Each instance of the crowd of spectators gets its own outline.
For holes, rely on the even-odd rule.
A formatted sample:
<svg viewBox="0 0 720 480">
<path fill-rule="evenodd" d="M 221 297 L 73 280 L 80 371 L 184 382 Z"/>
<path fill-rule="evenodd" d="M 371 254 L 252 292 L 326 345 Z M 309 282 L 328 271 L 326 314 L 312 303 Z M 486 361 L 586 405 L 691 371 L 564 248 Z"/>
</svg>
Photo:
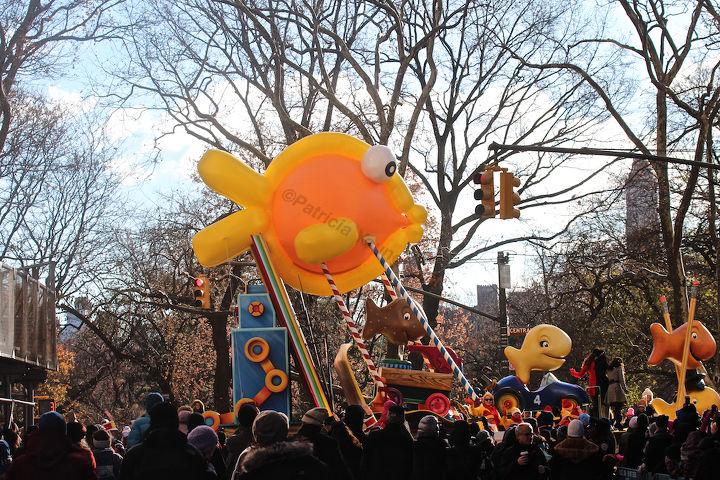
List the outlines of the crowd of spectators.
<svg viewBox="0 0 720 480">
<path fill-rule="evenodd" d="M 42 414 L 37 425 L 20 436 L 16 427 L 4 429 L 0 447 L 0 480 L 33 479 L 180 479 L 264 480 L 279 479 L 360 480 L 388 479 L 397 480 L 562 480 L 566 479 L 611 480 L 620 469 L 638 472 L 638 478 L 655 478 L 659 475 L 695 480 L 720 479 L 717 467 L 720 457 L 720 418 L 716 406 L 700 415 L 689 402 L 671 418 L 648 411 L 635 415 L 631 409 L 625 431 L 616 431 L 610 420 L 584 414 L 561 426 L 549 411 L 527 418 L 498 434 L 481 428 L 485 423 L 460 419 L 451 422 L 428 414 L 411 430 L 401 406 L 389 405 L 379 425 L 364 429 L 364 410 L 359 406 L 348 406 L 340 418 L 319 407 L 305 412 L 298 431 L 291 435 L 287 415 L 270 410 L 260 412 L 252 403 L 242 405 L 237 412 L 238 424 L 229 438 L 204 423 L 202 402 L 177 408 L 153 392 L 146 397 L 146 413 L 121 431 L 109 419 L 93 426 L 67 420 L 55 411 Z"/>
</svg>

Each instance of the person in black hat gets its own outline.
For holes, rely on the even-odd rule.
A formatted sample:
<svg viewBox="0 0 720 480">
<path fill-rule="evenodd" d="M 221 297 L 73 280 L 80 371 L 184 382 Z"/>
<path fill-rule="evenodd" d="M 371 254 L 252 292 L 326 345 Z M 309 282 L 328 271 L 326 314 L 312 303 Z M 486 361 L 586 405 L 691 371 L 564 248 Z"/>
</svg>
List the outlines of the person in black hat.
<svg viewBox="0 0 720 480">
<path fill-rule="evenodd" d="M 413 439 L 405 423 L 404 408 L 398 405 L 394 405 L 389 408 L 386 420 L 386 425 L 383 429 L 371 431 L 366 441 L 361 470 L 363 479 L 370 480 L 381 478 L 391 478 L 395 480 L 408 480 L 411 476 L 413 465 Z"/>
</svg>

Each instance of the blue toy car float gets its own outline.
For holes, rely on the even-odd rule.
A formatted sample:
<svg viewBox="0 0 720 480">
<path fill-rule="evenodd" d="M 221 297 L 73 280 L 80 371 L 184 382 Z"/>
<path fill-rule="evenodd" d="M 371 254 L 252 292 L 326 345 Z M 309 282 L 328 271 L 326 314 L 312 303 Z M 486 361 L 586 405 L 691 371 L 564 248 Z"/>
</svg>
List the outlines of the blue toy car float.
<svg viewBox="0 0 720 480">
<path fill-rule="evenodd" d="M 559 381 L 552 373 L 548 372 L 543 376 L 539 389 L 531 392 L 516 376 L 509 376 L 500 380 L 492 392 L 495 398 L 495 404 L 500 412 L 510 412 L 516 407 L 522 410 L 542 410 L 549 405 L 552 409 L 560 410 L 562 406 L 562 400 L 566 399 L 575 405 L 585 405 L 590 403 L 589 397 L 583 388 L 576 385 Z"/>
</svg>

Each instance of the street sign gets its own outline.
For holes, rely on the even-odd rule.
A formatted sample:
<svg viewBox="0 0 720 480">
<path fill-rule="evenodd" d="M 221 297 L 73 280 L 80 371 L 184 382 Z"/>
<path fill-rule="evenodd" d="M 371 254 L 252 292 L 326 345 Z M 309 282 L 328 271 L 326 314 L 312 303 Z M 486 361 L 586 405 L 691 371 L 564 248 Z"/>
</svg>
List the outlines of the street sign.
<svg viewBox="0 0 720 480">
<path fill-rule="evenodd" d="M 508 336 L 525 336 L 531 329 L 531 327 L 508 327 Z"/>
</svg>

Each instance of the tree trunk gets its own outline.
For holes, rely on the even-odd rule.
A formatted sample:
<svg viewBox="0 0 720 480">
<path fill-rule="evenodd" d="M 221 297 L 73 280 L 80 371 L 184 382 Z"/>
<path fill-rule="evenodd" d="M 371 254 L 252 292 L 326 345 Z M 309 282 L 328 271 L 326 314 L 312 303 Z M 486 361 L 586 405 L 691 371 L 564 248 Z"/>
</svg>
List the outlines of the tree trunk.
<svg viewBox="0 0 720 480">
<path fill-rule="evenodd" d="M 209 319 L 212 330 L 212 339 L 216 357 L 216 367 L 213 384 L 214 396 L 214 406 L 216 410 L 221 413 L 225 413 L 231 411 L 231 401 L 229 396 L 230 388 L 231 370 L 230 365 L 229 344 L 227 332 L 227 315 L 223 312 L 215 312 L 209 315 Z"/>
</svg>

